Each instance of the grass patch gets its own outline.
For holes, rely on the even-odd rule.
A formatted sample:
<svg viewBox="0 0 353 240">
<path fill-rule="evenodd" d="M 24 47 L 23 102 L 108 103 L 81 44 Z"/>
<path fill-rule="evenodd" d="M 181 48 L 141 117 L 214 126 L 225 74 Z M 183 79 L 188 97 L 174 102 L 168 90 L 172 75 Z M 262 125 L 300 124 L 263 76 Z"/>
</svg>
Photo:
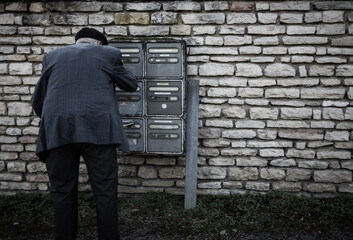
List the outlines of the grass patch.
<svg viewBox="0 0 353 240">
<path fill-rule="evenodd" d="M 120 230 L 124 236 L 143 235 L 147 236 L 160 235 L 187 237 L 208 234 L 226 235 L 231 236 L 238 233 L 277 232 L 287 232 L 304 231 L 312 233 L 325 233 L 335 230 L 353 232 L 353 195 L 344 195 L 334 198 L 317 198 L 299 197 L 292 195 L 280 193 L 270 193 L 266 195 L 242 195 L 220 196 L 199 196 L 196 208 L 188 211 L 184 209 L 184 197 L 152 192 L 146 194 L 120 199 L 118 204 Z M 53 230 L 53 223 L 52 202 L 49 195 L 37 194 L 20 194 L 13 196 L 0 196 L 0 237 L 17 236 L 26 236 L 45 233 L 50 234 Z M 96 220 L 95 204 L 91 193 L 79 193 L 79 231 L 88 231 L 95 228 Z"/>
</svg>

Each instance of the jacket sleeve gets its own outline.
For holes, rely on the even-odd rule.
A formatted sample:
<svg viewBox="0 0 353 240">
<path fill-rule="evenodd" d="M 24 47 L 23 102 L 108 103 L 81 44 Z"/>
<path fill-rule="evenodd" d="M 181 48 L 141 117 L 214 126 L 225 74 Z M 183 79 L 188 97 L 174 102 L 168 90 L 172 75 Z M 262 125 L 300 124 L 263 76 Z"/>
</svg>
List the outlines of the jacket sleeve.
<svg viewBox="0 0 353 240">
<path fill-rule="evenodd" d="M 31 98 L 31 103 L 33 108 L 35 112 L 38 117 L 41 117 L 44 99 L 45 99 L 47 91 L 47 86 L 48 80 L 47 73 L 46 56 L 43 57 L 42 66 L 42 72 L 39 81 L 37 82 L 33 96 Z"/>
<path fill-rule="evenodd" d="M 120 53 L 118 53 L 117 58 L 113 67 L 113 79 L 115 83 L 120 89 L 131 92 L 136 91 L 136 90 L 138 86 L 137 85 L 136 78 L 133 76 L 131 72 L 127 70 L 122 61 L 121 51 L 117 51 Z"/>
</svg>

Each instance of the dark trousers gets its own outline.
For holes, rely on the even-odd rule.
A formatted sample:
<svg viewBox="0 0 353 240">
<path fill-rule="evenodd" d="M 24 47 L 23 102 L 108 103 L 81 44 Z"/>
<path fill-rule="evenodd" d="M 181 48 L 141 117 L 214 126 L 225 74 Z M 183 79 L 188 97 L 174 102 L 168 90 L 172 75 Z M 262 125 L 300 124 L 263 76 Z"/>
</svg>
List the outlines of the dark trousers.
<svg viewBox="0 0 353 240">
<path fill-rule="evenodd" d="M 47 170 L 50 181 L 50 190 L 54 205 L 55 240 L 72 240 L 76 239 L 77 232 L 78 204 L 78 183 L 80 156 L 84 158 L 88 171 L 89 178 L 96 204 L 97 216 L 98 235 L 100 240 L 115 240 L 119 239 L 117 209 L 117 158 L 115 145 L 98 145 L 87 143 L 73 143 L 54 149 L 48 151 L 45 157 Z"/>
</svg>

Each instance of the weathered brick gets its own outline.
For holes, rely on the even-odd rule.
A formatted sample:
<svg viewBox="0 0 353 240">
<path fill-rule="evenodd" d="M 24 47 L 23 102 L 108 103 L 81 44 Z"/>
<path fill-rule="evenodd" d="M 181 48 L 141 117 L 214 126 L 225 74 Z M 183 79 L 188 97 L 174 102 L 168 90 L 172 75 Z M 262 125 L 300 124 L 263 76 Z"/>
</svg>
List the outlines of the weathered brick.
<svg viewBox="0 0 353 240">
<path fill-rule="evenodd" d="M 239 24 L 252 23 L 256 23 L 257 19 L 255 14 L 253 13 L 228 13 L 227 16 L 227 24 Z"/>
<path fill-rule="evenodd" d="M 236 64 L 236 76 L 251 77 L 258 77 L 263 75 L 262 70 L 260 66 L 256 64 L 246 63 L 238 63 L 240 64 Z"/>
<path fill-rule="evenodd" d="M 351 171 L 343 170 L 316 170 L 318 171 L 314 171 L 314 173 L 313 177 L 315 182 L 329 182 L 336 183 L 351 182 L 352 180 L 352 173 Z"/>
<path fill-rule="evenodd" d="M 310 10 L 310 4 L 309 2 L 301 1 L 286 1 L 284 2 L 271 2 L 270 5 L 270 10 L 273 11 L 280 11 L 278 10 L 287 11 L 293 11 L 295 10 L 306 11 Z"/>
<path fill-rule="evenodd" d="M 229 170 L 229 179 L 232 180 L 257 180 L 258 178 L 258 169 L 254 167 L 247 167 L 243 168 L 235 167 L 230 167 Z"/>
<path fill-rule="evenodd" d="M 162 3 L 152 2 L 145 2 L 147 3 L 142 2 L 136 3 L 132 2 L 128 2 L 127 4 L 126 2 L 125 10 L 132 11 L 149 11 L 160 10 L 162 5 L 160 4 Z"/>
<path fill-rule="evenodd" d="M 198 174 L 197 172 L 198 179 L 223 179 L 225 178 L 227 173 L 227 169 L 226 168 L 218 167 L 199 167 L 198 170 Z"/>
<path fill-rule="evenodd" d="M 284 13 L 280 15 L 280 22 L 286 23 L 289 24 L 298 24 L 303 23 L 303 14 L 286 13 Z"/>
<path fill-rule="evenodd" d="M 192 1 L 187 1 L 183 2 L 177 1 L 175 2 L 167 2 L 163 3 L 163 9 L 167 11 L 173 10 L 176 11 L 201 11 L 201 3 L 196 2 Z"/>
<path fill-rule="evenodd" d="M 129 26 L 129 30 L 131 35 L 136 36 L 165 36 L 169 35 L 169 26 Z"/>
<path fill-rule="evenodd" d="M 224 13 L 195 13 L 191 14 L 182 14 L 181 17 L 184 24 L 223 24 L 225 21 L 225 17 Z"/>
<path fill-rule="evenodd" d="M 303 129 L 305 130 L 297 129 L 295 130 L 279 130 L 278 134 L 280 138 L 291 139 L 310 140 L 323 140 L 324 136 L 323 132 L 320 130 L 309 130 Z"/>
<path fill-rule="evenodd" d="M 249 112 L 250 114 L 250 118 L 253 119 L 277 119 L 278 117 L 279 110 L 276 108 L 271 108 L 273 109 L 267 108 L 251 108 Z"/>
<path fill-rule="evenodd" d="M 228 75 L 233 75 L 234 73 L 234 66 L 229 64 L 210 63 L 208 63 L 201 65 L 199 68 L 199 72 L 200 76 L 216 76 L 223 75 L 221 76 Z"/>
</svg>

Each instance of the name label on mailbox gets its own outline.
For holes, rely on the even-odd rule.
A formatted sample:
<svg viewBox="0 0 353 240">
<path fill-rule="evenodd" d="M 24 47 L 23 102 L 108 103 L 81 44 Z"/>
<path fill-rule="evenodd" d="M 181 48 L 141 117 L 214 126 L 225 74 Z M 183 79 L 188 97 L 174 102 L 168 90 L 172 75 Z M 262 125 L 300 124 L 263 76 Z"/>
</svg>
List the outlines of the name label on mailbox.
<svg viewBox="0 0 353 240">
<path fill-rule="evenodd" d="M 182 90 L 183 83 L 180 81 L 147 81 L 147 113 L 151 115 L 181 115 L 183 107 Z"/>
<path fill-rule="evenodd" d="M 181 153 L 183 149 L 183 124 L 181 119 L 147 119 L 147 151 L 150 152 L 164 152 L 177 153 Z"/>
</svg>

